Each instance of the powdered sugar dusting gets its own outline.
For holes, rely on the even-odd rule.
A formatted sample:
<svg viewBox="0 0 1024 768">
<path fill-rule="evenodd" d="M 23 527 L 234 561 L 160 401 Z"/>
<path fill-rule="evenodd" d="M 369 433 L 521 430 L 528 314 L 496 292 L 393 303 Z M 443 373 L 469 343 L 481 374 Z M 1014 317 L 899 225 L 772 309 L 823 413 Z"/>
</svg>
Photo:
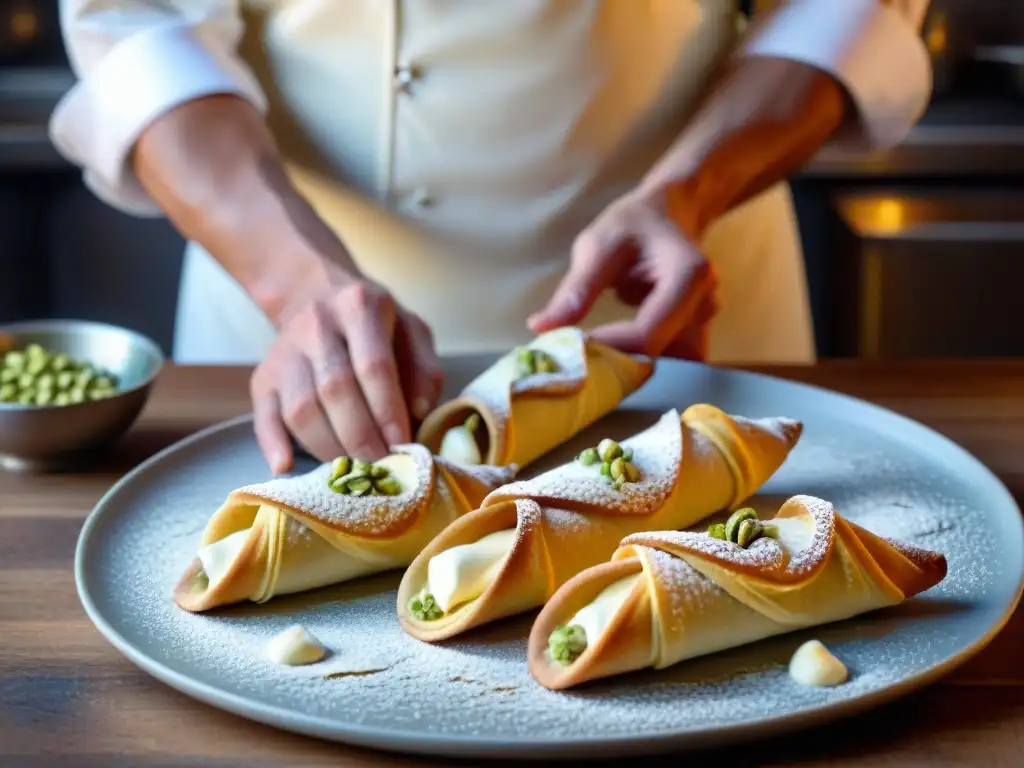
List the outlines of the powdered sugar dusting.
<svg viewBox="0 0 1024 768">
<path fill-rule="evenodd" d="M 844 422 L 828 414 L 804 419 L 807 430 L 783 467 L 751 502 L 763 517 L 772 517 L 784 499 L 802 493 L 829 500 L 841 515 L 877 534 L 943 553 L 949 562 L 948 576 L 937 587 L 901 605 L 832 625 L 779 637 L 675 666 L 598 682 L 566 693 L 549 692 L 534 682 L 527 673 L 524 647 L 533 614 L 489 626 L 438 646 L 418 642 L 400 630 L 394 610 L 400 571 L 305 594 L 203 614 L 183 612 L 169 598 L 182 564 L 191 558 L 209 516 L 231 490 L 266 472 L 248 424 L 222 431 L 157 464 L 119 492 L 93 529 L 86 551 L 87 583 L 101 613 L 142 653 L 193 679 L 281 710 L 335 719 L 340 727 L 371 727 L 397 734 L 502 739 L 522 744 L 561 739 L 641 738 L 795 713 L 869 694 L 944 660 L 987 631 L 1004 609 L 1003 596 L 1017 577 L 1002 555 L 1008 551 L 986 495 L 960 474 L 956 461 L 927 454 L 862 420 Z M 805 688 L 790 680 L 786 666 L 794 649 L 811 637 L 822 641 L 850 668 L 851 681 L 835 688 Z M 333 652 L 324 662 L 301 668 L 278 667 L 262 658 L 265 641 L 292 623 L 302 623 Z M 548 511 L 562 516 L 572 525 L 576 513 Z M 780 412 L 773 402 L 764 404 L 768 412 Z"/>
<path fill-rule="evenodd" d="M 778 581 L 792 581 L 821 566 L 835 542 L 835 509 L 827 501 L 807 496 L 795 496 L 788 509 L 799 508 L 798 516 L 808 517 L 813 531 L 806 547 L 797 551 L 785 550 L 776 539 L 761 537 L 747 547 L 713 537 L 704 532 L 678 531 L 639 533 L 623 539 L 623 546 L 639 544 L 681 554 L 689 552 L 705 555 L 727 567 L 731 566 L 757 570 L 760 578 Z"/>
<path fill-rule="evenodd" d="M 549 506 L 558 506 L 559 502 L 586 505 L 597 514 L 647 515 L 657 510 L 669 496 L 679 474 L 682 457 L 682 429 L 679 412 L 673 410 L 663 415 L 654 425 L 620 444 L 633 452 L 632 462 L 640 471 L 640 482 L 625 484 L 617 491 L 608 478 L 601 474 L 597 465 L 585 466 L 580 461 L 571 461 L 531 479 L 513 482 L 491 493 L 484 502 L 484 506 L 517 497 L 529 497 Z"/>
<path fill-rule="evenodd" d="M 488 489 L 495 489 L 512 481 L 519 469 L 515 464 L 509 465 L 489 465 L 485 464 L 475 465 L 452 461 L 436 455 L 434 460 L 454 477 L 465 475 L 471 477 Z"/>
<path fill-rule="evenodd" d="M 662 609 L 659 613 L 663 637 L 677 637 L 683 634 L 683 622 L 699 622 L 701 617 L 717 600 L 728 598 L 725 590 L 699 572 L 684 560 L 657 549 L 643 547 L 642 552 L 650 577 L 657 586 Z"/>
<path fill-rule="evenodd" d="M 511 350 L 463 388 L 461 397 L 489 413 L 493 420 L 490 438 L 494 445 L 501 446 L 498 455 L 505 455 L 513 399 L 516 394 L 531 392 L 543 392 L 551 394 L 565 394 L 580 390 L 588 374 L 586 352 L 587 336 L 577 328 L 562 328 L 539 336 L 530 346 L 544 350 L 555 362 L 560 370 L 549 373 L 540 373 L 517 379 L 516 359 L 517 351 Z"/>
<path fill-rule="evenodd" d="M 368 495 L 358 497 L 334 492 L 327 487 L 332 465 L 327 463 L 302 476 L 278 478 L 264 483 L 243 486 L 236 491 L 238 496 L 252 497 L 294 508 L 324 524 L 355 535 L 371 536 L 388 534 L 406 528 L 422 510 L 433 493 L 434 483 L 433 457 L 426 448 L 417 444 L 395 446 L 393 452 L 408 454 L 413 459 L 416 481 L 415 487 L 405 489 L 398 495 L 389 497 Z"/>
</svg>

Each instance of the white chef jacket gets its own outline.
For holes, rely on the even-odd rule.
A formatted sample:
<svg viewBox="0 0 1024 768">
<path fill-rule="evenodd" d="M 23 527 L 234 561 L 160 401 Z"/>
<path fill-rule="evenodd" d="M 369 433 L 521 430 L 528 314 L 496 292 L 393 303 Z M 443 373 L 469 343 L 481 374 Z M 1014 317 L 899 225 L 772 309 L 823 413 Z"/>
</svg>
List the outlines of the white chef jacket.
<svg viewBox="0 0 1024 768">
<path fill-rule="evenodd" d="M 127 163 L 131 148 L 148 123 L 185 101 L 214 93 L 238 94 L 266 112 L 296 186 L 349 247 L 361 269 L 432 325 L 441 353 L 497 351 L 529 339 L 526 317 L 544 306 L 567 267 L 571 242 L 612 200 L 632 188 L 682 131 L 713 68 L 726 55 L 767 55 L 801 61 L 832 73 L 848 90 L 859 113 L 837 140 L 870 148 L 892 145 L 903 137 L 924 109 L 931 87 L 928 57 L 917 33 L 929 0 L 790 0 L 768 13 L 737 48 L 741 20 L 736 0 L 249 0 L 241 13 L 235 0 L 60 0 L 62 29 L 78 81 L 52 115 L 51 135 L 59 151 L 83 168 L 87 185 L 110 204 L 136 215 L 160 215 Z M 721 310 L 710 329 L 710 358 L 718 362 L 811 362 L 815 352 L 799 241 L 788 188 L 781 184 L 714 222 L 701 245 L 718 272 Z M 272 325 L 224 269 L 193 243 L 187 249 L 176 326 L 175 360 L 192 363 L 255 363 L 275 337 Z M 587 328 L 634 311 L 605 296 L 587 321 Z"/>
</svg>

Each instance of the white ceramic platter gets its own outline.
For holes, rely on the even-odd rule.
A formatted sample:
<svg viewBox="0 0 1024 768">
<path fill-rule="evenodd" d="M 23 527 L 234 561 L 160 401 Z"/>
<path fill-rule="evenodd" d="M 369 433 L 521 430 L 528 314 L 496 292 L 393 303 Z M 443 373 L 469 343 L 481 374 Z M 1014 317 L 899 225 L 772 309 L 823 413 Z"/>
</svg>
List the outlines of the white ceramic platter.
<svg viewBox="0 0 1024 768">
<path fill-rule="evenodd" d="M 534 613 L 435 647 L 406 637 L 395 619 L 395 590 L 401 573 L 387 574 L 303 595 L 196 616 L 180 610 L 170 600 L 172 586 L 190 559 L 208 517 L 234 487 L 269 478 L 246 418 L 199 433 L 145 462 L 116 485 L 97 506 L 83 527 L 77 551 L 76 575 L 81 601 L 99 630 L 134 663 L 165 683 L 202 701 L 268 725 L 353 744 L 412 753 L 480 757 L 606 757 L 703 747 L 808 726 L 875 706 L 935 680 L 983 648 L 1010 617 L 1024 583 L 1024 528 L 1020 511 L 1003 485 L 971 455 L 927 428 L 875 406 L 823 390 L 761 376 L 662 360 L 653 379 L 620 409 L 530 469 L 533 473 L 564 461 L 601 436 L 625 437 L 652 423 L 664 411 L 702 400 L 746 416 L 784 415 L 805 421 L 804 437 L 785 465 L 753 503 L 767 515 L 791 494 L 812 494 L 832 501 L 840 513 L 871 530 L 944 552 L 949 562 L 949 575 L 937 588 L 901 606 L 678 665 L 660 673 L 644 672 L 557 694 L 541 688 L 527 675 L 524 642 Z M 811 636 L 823 640 L 851 669 L 851 681 L 835 689 L 803 688 L 790 680 L 785 667 L 793 650 Z M 276 667 L 263 659 L 263 643 L 276 632 L 298 621 L 314 632 L 334 653 L 321 664 L 298 668 Z M 447 362 L 450 393 L 491 360 L 463 358 Z"/>
</svg>

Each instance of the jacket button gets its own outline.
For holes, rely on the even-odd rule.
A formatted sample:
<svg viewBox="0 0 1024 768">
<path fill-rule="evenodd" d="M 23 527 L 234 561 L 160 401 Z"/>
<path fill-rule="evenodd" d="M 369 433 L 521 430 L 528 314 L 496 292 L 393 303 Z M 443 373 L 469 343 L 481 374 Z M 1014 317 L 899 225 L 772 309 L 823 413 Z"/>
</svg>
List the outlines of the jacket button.
<svg viewBox="0 0 1024 768">
<path fill-rule="evenodd" d="M 420 78 L 422 73 L 418 66 L 410 64 L 397 65 L 394 72 L 394 83 L 396 88 L 407 92 L 414 82 Z"/>
</svg>

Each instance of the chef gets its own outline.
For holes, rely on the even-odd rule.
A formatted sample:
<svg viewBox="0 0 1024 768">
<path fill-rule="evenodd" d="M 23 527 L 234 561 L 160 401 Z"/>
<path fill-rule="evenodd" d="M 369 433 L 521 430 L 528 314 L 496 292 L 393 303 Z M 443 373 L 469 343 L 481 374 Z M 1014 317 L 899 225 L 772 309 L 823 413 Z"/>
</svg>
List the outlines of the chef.
<svg viewBox="0 0 1024 768">
<path fill-rule="evenodd" d="M 919 33 L 929 0 L 780 0 L 745 27 L 738 0 L 249 0 L 105 0 L 60 0 L 63 34 L 78 81 L 52 116 L 52 139 L 99 197 L 129 214 L 167 217 L 189 241 L 180 290 L 174 356 L 179 363 L 258 363 L 251 383 L 257 438 L 274 472 L 291 468 L 294 441 L 322 460 L 347 452 L 373 460 L 410 436 L 411 425 L 437 402 L 442 382 L 436 354 L 503 351 L 548 329 L 574 323 L 622 350 L 731 363 L 813 361 L 814 342 L 797 229 L 785 178 L 827 143 L 876 149 L 897 143 L 921 115 L 930 93 L 930 67 Z"/>
</svg>

